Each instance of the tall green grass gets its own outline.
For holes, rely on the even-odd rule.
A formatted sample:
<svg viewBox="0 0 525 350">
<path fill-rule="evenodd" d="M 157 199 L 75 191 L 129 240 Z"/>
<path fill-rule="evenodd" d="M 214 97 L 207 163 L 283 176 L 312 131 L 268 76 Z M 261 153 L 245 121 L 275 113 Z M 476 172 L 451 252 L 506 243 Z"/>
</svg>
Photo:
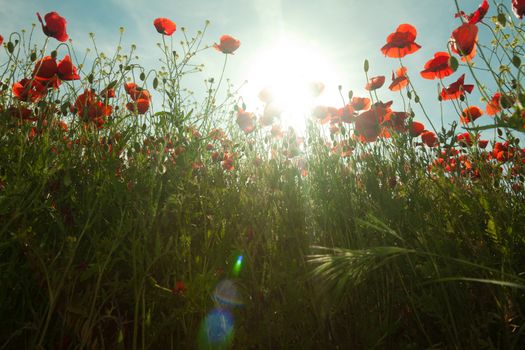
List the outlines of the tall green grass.
<svg viewBox="0 0 525 350">
<path fill-rule="evenodd" d="M 408 133 L 392 133 L 392 137 L 368 143 L 357 142 L 350 125 L 327 138 L 325 126 L 310 122 L 302 145 L 290 129 L 283 138 L 275 138 L 260 125 L 252 134 L 244 134 L 235 123 L 238 102 L 233 92 L 223 94 L 223 77 L 209 84 L 201 102 L 184 88 L 184 80 L 202 68 L 191 61 L 203 48 L 204 30 L 185 40 L 180 49 L 162 37 L 162 68 L 148 72 L 120 50 L 113 56 L 77 62 L 82 79 L 79 83 L 66 83 L 37 102 L 20 102 L 9 92 L 13 83 L 32 73 L 34 62 L 49 52 L 33 50 L 30 37 L 12 36 L 1 55 L 5 60 L 0 108 L 0 349 L 92 349 L 269 348 L 273 349 L 376 348 L 524 348 L 525 262 L 525 205 L 523 187 L 523 157 L 517 148 L 509 161 L 502 163 L 474 144 L 470 147 L 458 145 L 454 129 L 442 131 L 438 147 L 427 147 Z M 81 120 L 70 106 L 86 88 L 100 92 L 110 86 L 116 90 L 112 114 L 101 129 Z M 218 305 L 233 314 L 233 334 L 216 342 L 204 338 L 207 314 Z M 144 116 L 125 108 L 128 99 L 122 84 L 132 81 L 153 91 L 153 108 Z M 493 143 L 504 138 L 519 149 L 519 139 L 511 135 L 522 127 L 513 123 L 523 108 L 519 101 L 514 104 L 511 115 L 503 111 L 490 128 L 496 129 Z M 457 169 L 449 171 L 436 165 L 435 161 L 452 145 L 459 149 Z M 232 281 L 237 298 L 229 305 L 220 304 L 216 288 L 224 280 Z M 26 105 L 37 119 L 30 122 L 21 120 L 13 109 Z M 342 141 L 353 150 L 346 158 L 333 152 L 331 148 Z M 511 92 L 519 100 L 522 96 L 520 78 Z M 65 45 L 58 48 L 58 57 L 72 47 Z M 59 127 L 58 121 L 66 122 L 68 130 Z M 515 66 L 519 78 L 523 66 Z M 465 171 L 465 158 L 472 167 Z"/>
</svg>

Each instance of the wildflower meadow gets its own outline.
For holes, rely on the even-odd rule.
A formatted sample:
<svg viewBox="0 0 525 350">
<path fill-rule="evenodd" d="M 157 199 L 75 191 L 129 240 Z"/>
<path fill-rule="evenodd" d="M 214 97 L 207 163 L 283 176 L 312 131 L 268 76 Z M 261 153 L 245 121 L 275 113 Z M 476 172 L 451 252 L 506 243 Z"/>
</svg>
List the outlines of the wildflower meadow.
<svg viewBox="0 0 525 350">
<path fill-rule="evenodd" d="M 158 65 L 147 70 L 135 56 L 135 46 L 99 52 L 95 38 L 88 55 L 74 49 L 68 33 L 69 21 L 59 12 L 37 13 L 33 28 L 12 33 L 3 25 L 0 31 L 0 349 L 525 349 L 525 92 L 521 74 L 525 74 L 525 0 L 443 1 L 443 6 L 455 6 L 456 17 L 442 19 L 455 25 L 447 41 L 417 69 L 404 63 L 428 43 L 413 24 L 395 22 L 375 48 L 389 60 L 392 76 L 386 76 L 362 53 L 362 87 L 339 87 L 339 105 L 316 104 L 304 113 L 304 132 L 285 124 L 279 93 L 269 87 L 258 92 L 258 106 L 251 103 L 227 81 L 227 69 L 234 69 L 244 43 L 226 27 L 221 37 L 208 37 L 209 21 L 200 28 L 178 28 L 177 18 L 145 18 L 156 36 Z M 187 83 L 205 69 L 197 58 L 210 51 L 222 70 L 220 75 L 206 81 L 200 95 L 188 90 Z M 320 80 L 305 87 L 312 101 L 328 91 Z M 433 100 L 423 100 L 417 87 L 430 82 L 437 87 Z"/>
</svg>

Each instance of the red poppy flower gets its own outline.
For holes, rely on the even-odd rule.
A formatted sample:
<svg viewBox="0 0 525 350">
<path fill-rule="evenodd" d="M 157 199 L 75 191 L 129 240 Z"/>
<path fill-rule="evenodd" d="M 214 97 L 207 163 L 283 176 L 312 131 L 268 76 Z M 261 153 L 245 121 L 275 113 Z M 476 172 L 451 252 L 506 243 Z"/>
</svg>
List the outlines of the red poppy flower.
<svg viewBox="0 0 525 350">
<path fill-rule="evenodd" d="M 204 163 L 201 161 L 196 161 L 191 164 L 192 169 L 197 170 L 203 168 L 204 168 Z"/>
<path fill-rule="evenodd" d="M 150 106 L 151 96 L 148 90 L 144 89 L 140 87 L 135 83 L 127 83 L 123 85 L 125 90 L 133 101 L 126 104 L 126 108 L 132 113 L 145 114 L 148 110 Z"/>
<path fill-rule="evenodd" d="M 492 153 L 494 158 L 495 158 L 500 162 L 505 162 L 511 158 L 513 157 L 513 151 L 514 151 L 513 147 L 509 147 L 509 143 L 507 140 L 505 143 L 497 142 L 494 145 Z"/>
<path fill-rule="evenodd" d="M 436 145 L 437 139 L 437 137 L 435 133 L 431 131 L 425 131 L 420 134 L 423 143 L 427 145 L 428 147 L 432 147 Z"/>
<path fill-rule="evenodd" d="M 269 103 L 265 106 L 263 115 L 260 119 L 260 122 L 262 126 L 267 126 L 272 125 L 274 119 L 280 115 L 281 115 L 282 111 L 282 110 L 279 106 L 274 103 Z"/>
<path fill-rule="evenodd" d="M 424 65 L 424 70 L 420 72 L 421 76 L 426 79 L 434 79 L 438 78 L 441 79 L 452 74 L 454 72 L 450 65 L 450 55 L 446 52 L 438 52 L 434 54 L 434 58 L 426 62 L 425 67 Z"/>
<path fill-rule="evenodd" d="M 233 37 L 229 35 L 222 35 L 220 39 L 220 44 L 214 44 L 214 48 L 219 51 L 226 54 L 231 54 L 240 47 L 240 41 Z"/>
<path fill-rule="evenodd" d="M 134 93 L 130 95 L 134 100 L 145 99 L 151 100 L 151 95 L 148 90 L 141 88 L 137 88 Z"/>
<path fill-rule="evenodd" d="M 479 107 L 475 106 L 468 106 L 470 107 L 464 109 L 461 116 L 460 115 L 460 120 L 463 124 L 467 124 L 474 121 L 480 117 L 483 113 L 483 112 Z"/>
<path fill-rule="evenodd" d="M 58 61 L 57 70 L 57 74 L 60 79 L 66 81 L 79 80 L 80 78 L 77 72 L 77 69 L 73 64 L 71 60 L 69 55 L 66 55 L 59 63 Z"/>
<path fill-rule="evenodd" d="M 400 67 L 397 71 L 395 76 L 393 72 L 392 75 L 392 82 L 388 88 L 392 91 L 398 91 L 404 88 L 408 85 L 409 81 L 407 75 L 406 77 L 407 68 L 405 67 Z"/>
<path fill-rule="evenodd" d="M 462 11 L 461 11 L 455 15 L 456 18 L 461 16 L 465 18 L 470 24 L 475 24 L 481 21 L 484 17 L 488 11 L 489 7 L 489 4 L 487 0 L 483 0 L 482 4 L 480 5 L 476 11 L 469 15 L 467 15 Z"/>
<path fill-rule="evenodd" d="M 383 118 L 382 125 L 389 128 L 391 130 L 393 130 L 399 133 L 405 132 L 407 129 L 407 127 L 405 122 L 409 115 L 405 112 L 393 112 L 389 114 L 388 114 Z"/>
<path fill-rule="evenodd" d="M 226 171 L 231 171 L 235 169 L 233 164 L 234 160 L 234 156 L 229 154 L 230 153 L 224 153 L 222 164 L 223 169 L 228 170 Z"/>
<path fill-rule="evenodd" d="M 52 87 L 57 90 L 61 82 L 58 75 L 58 66 L 55 59 L 50 56 L 46 56 L 40 60 L 36 62 L 35 67 L 33 73 L 34 78 L 47 87 Z"/>
<path fill-rule="evenodd" d="M 55 76 L 58 70 L 58 67 L 55 59 L 50 56 L 46 56 L 35 63 L 35 67 L 33 71 L 33 76 L 37 79 L 41 81 L 46 81 L 50 79 Z"/>
<path fill-rule="evenodd" d="M 115 91 L 113 88 L 105 88 L 105 89 L 101 91 L 100 95 L 106 98 L 114 98 L 116 96 Z"/>
<path fill-rule="evenodd" d="M 68 39 L 68 35 L 66 31 L 66 25 L 67 21 L 56 12 L 50 12 L 45 15 L 44 19 L 46 23 L 45 26 L 39 13 L 37 13 L 38 20 L 40 21 L 44 34 L 48 36 L 56 39 L 59 41 L 64 42 Z"/>
<path fill-rule="evenodd" d="M 88 90 L 86 89 L 82 94 L 77 97 L 74 106 L 75 109 L 77 114 L 82 111 L 85 107 L 97 101 L 98 97 L 96 93 L 92 90 Z"/>
<path fill-rule="evenodd" d="M 28 139 L 30 140 L 34 139 L 37 135 L 37 129 L 34 127 L 32 127 L 29 131 L 27 137 L 28 135 Z M 39 135 L 43 134 L 42 133 L 42 131 L 38 132 Z"/>
<path fill-rule="evenodd" d="M 368 110 L 370 108 L 371 104 L 371 102 L 369 98 L 353 97 L 351 103 L 352 108 L 356 111 L 364 110 Z"/>
<path fill-rule="evenodd" d="M 346 106 L 337 110 L 337 116 L 339 120 L 339 121 L 347 123 L 353 123 L 355 120 L 355 111 L 352 106 L 351 104 L 347 104 Z"/>
<path fill-rule="evenodd" d="M 525 14 L 525 0 L 512 0 L 512 7 L 513 11 L 515 14 L 519 19 L 522 19 Z"/>
<path fill-rule="evenodd" d="M 54 120 L 54 121 L 53 125 L 58 127 L 61 131 L 66 132 L 69 130 L 68 126 L 64 121 Z"/>
<path fill-rule="evenodd" d="M 366 83 L 365 89 L 370 91 L 378 89 L 382 87 L 385 81 L 385 76 L 375 76 L 377 77 L 372 77 L 367 84 Z"/>
<path fill-rule="evenodd" d="M 457 81 L 451 84 L 447 88 L 443 88 L 441 92 L 441 96 L 442 100 L 448 100 L 457 99 L 466 92 L 470 93 L 473 91 L 474 85 L 468 84 L 464 84 L 465 75 L 463 74 Z"/>
<path fill-rule="evenodd" d="M 272 138 L 280 139 L 283 138 L 284 134 L 284 133 L 279 125 L 275 124 L 274 124 L 271 129 L 271 134 Z"/>
<path fill-rule="evenodd" d="M 320 105 L 321 106 L 316 106 L 312 111 L 312 115 L 322 124 L 324 124 L 332 120 L 333 117 L 337 115 L 337 109 L 333 107 L 329 107 Z"/>
<path fill-rule="evenodd" d="M 469 16 L 469 23 L 473 23 L 474 24 L 480 22 L 484 17 L 488 11 L 489 7 L 489 4 L 487 0 L 483 0 L 482 4 L 481 4 L 475 12 Z"/>
<path fill-rule="evenodd" d="M 159 33 L 164 35 L 171 36 L 176 30 L 176 25 L 174 22 L 167 18 L 156 18 L 153 23 L 156 29 Z"/>
<path fill-rule="evenodd" d="M 23 120 L 28 121 L 36 121 L 37 119 L 33 114 L 32 110 L 26 107 L 22 106 L 14 107 L 16 106 L 11 106 L 7 110 L 12 117 Z"/>
<path fill-rule="evenodd" d="M 374 104 L 371 109 L 362 113 L 355 118 L 355 130 L 361 141 L 366 142 L 374 142 L 381 135 L 388 137 L 389 133 L 381 127 L 384 120 L 388 119 L 392 112 L 390 108 L 391 102 L 385 103 L 377 102 L 379 103 Z"/>
<path fill-rule="evenodd" d="M 487 140 L 479 140 L 478 143 L 478 147 L 484 149 L 487 147 L 489 141 Z"/>
<path fill-rule="evenodd" d="M 3 36 L 1 34 L 0 36 L 0 45 L 2 45 L 4 40 Z"/>
<path fill-rule="evenodd" d="M 175 294 L 183 294 L 186 290 L 186 288 L 184 282 L 179 280 L 179 281 L 176 282 L 175 287 L 172 288 L 172 292 Z"/>
<path fill-rule="evenodd" d="M 126 83 L 124 84 L 124 88 L 126 92 L 126 93 L 131 94 L 132 91 L 137 90 L 135 89 L 139 86 L 135 83 Z"/>
<path fill-rule="evenodd" d="M 471 136 L 468 132 L 467 132 L 457 135 L 457 140 L 459 145 L 463 147 L 468 147 L 472 145 L 473 143 Z"/>
<path fill-rule="evenodd" d="M 462 25 L 454 30 L 452 34 L 452 51 L 462 56 L 462 60 L 471 60 L 475 55 L 475 45 L 477 40 L 478 30 L 477 25 L 468 23 L 463 23 Z"/>
<path fill-rule="evenodd" d="M 385 111 L 386 112 L 391 112 L 390 106 L 391 107 L 393 103 L 393 101 L 391 100 L 385 103 L 384 103 L 381 101 L 379 101 L 375 103 L 371 106 L 372 108 L 381 109 Z M 383 120 L 382 118 L 381 120 Z M 385 114 L 386 116 L 386 113 Z"/>
<path fill-rule="evenodd" d="M 412 121 L 410 128 L 410 135 L 414 137 L 416 137 L 422 134 L 425 129 L 424 124 L 420 123 L 422 122 Z"/>
<path fill-rule="evenodd" d="M 223 141 L 225 138 L 226 140 L 226 135 L 224 131 L 222 129 L 218 128 L 215 128 L 209 132 L 208 137 L 209 137 L 214 140 Z"/>
<path fill-rule="evenodd" d="M 74 105 L 76 113 L 80 117 L 85 121 L 90 121 L 94 123 L 100 128 L 105 122 L 106 118 L 110 115 L 112 111 L 112 107 L 100 101 L 96 93 L 92 90 L 88 90 L 86 89 L 83 94 L 79 95 L 76 100 Z"/>
<path fill-rule="evenodd" d="M 387 44 L 382 47 L 381 50 L 384 55 L 393 58 L 400 58 L 415 52 L 421 48 L 421 46 L 414 42 L 417 34 L 415 27 L 409 24 L 401 24 L 396 30 L 396 32 L 390 34 L 387 38 Z"/>
<path fill-rule="evenodd" d="M 237 123 L 241 129 L 242 130 L 247 134 L 253 132 L 255 129 L 255 116 L 251 113 L 245 111 L 241 108 L 238 109 L 237 118 Z"/>
<path fill-rule="evenodd" d="M 124 86 L 125 90 L 133 101 L 137 101 L 140 99 L 144 99 L 151 100 L 151 96 L 148 90 L 144 89 L 140 87 L 135 83 L 125 83 Z"/>
<path fill-rule="evenodd" d="M 140 98 L 132 102 L 126 103 L 126 107 L 129 111 L 133 113 L 144 114 L 148 111 L 150 104 L 150 100 L 146 98 Z"/>
<path fill-rule="evenodd" d="M 363 142 L 372 142 L 376 141 L 381 132 L 381 128 L 379 122 L 379 115 L 375 109 L 371 109 L 362 113 L 356 117 L 355 125 L 355 129 L 356 133 Z"/>
<path fill-rule="evenodd" d="M 500 101 L 501 95 L 501 93 L 497 92 L 493 95 L 492 100 L 487 103 L 486 107 L 486 111 L 489 116 L 492 116 L 501 111 Z"/>
<path fill-rule="evenodd" d="M 46 86 L 41 83 L 35 79 L 29 79 L 25 78 L 20 81 L 13 84 L 12 90 L 15 97 L 20 100 L 26 102 L 35 102 L 46 95 L 47 91 Z"/>
<path fill-rule="evenodd" d="M 274 95 L 271 88 L 269 87 L 265 87 L 259 92 L 258 96 L 261 101 L 268 104 L 274 100 Z"/>
<path fill-rule="evenodd" d="M 211 154 L 211 159 L 215 162 L 219 160 L 220 156 L 219 152 L 215 151 Z"/>
</svg>

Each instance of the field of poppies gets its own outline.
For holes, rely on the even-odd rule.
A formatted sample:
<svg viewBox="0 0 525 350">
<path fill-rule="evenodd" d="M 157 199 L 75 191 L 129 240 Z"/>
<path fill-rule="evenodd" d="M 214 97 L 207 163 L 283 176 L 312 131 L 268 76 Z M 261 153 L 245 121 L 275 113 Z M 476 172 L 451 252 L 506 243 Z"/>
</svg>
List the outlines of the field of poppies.
<svg viewBox="0 0 525 350">
<path fill-rule="evenodd" d="M 156 18 L 153 24 L 159 34 L 161 68 L 147 72 L 134 58 L 134 49 L 117 48 L 112 56 L 78 57 L 69 46 L 66 20 L 56 12 L 36 16 L 41 24 L 32 31 L 0 36 L 0 284 L 0 349 L 367 349 L 374 348 L 397 349 L 525 349 L 525 92 L 521 82 L 525 49 L 525 0 L 482 1 L 463 13 L 457 2 L 456 29 L 417 75 L 402 64 L 404 56 L 417 54 L 425 40 L 410 23 L 401 24 L 377 47 L 392 62 L 392 81 L 374 74 L 373 64 L 364 59 L 367 96 L 345 95 L 342 106 L 317 106 L 308 114 L 305 136 L 280 126 L 280 112 L 269 89 L 260 92 L 261 109 L 256 112 L 219 80 L 208 82 L 207 92 L 199 101 L 183 84 L 203 67 L 192 63 L 202 50 L 216 50 L 217 60 L 233 59 L 242 42 L 225 34 L 215 44 L 206 46 L 206 27 L 176 46 L 172 38 L 179 31 L 172 19 Z M 411 82 L 424 79 L 433 80 L 441 88 L 436 100 L 425 106 Z M 438 124 L 436 106 L 452 107 L 457 119 L 452 125 Z M 392 110 L 393 101 L 381 100 L 382 90 L 398 91 L 405 110 Z M 33 43 L 33 31 L 43 31 L 45 43 Z M 311 86 L 313 95 L 323 93 L 322 83 Z M 481 31 L 491 36 L 489 43 L 478 40 Z"/>
</svg>

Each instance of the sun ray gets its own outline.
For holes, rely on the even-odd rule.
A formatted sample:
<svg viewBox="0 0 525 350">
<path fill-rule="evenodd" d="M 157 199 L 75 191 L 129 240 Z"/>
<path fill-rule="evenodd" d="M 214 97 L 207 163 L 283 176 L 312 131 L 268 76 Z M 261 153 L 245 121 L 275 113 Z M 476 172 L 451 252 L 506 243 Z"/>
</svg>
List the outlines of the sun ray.
<svg viewBox="0 0 525 350">
<path fill-rule="evenodd" d="M 337 94 L 338 78 L 335 67 L 325 56 L 319 48 L 312 44 L 295 39 L 284 38 L 274 46 L 263 50 L 257 54 L 248 76 L 248 83 L 243 93 L 243 97 L 249 105 L 260 104 L 258 98 L 263 90 L 261 98 L 267 102 L 271 101 L 272 111 L 279 111 L 282 127 L 294 127 L 299 132 L 304 131 L 306 119 L 309 115 L 309 111 L 317 104 L 337 103 L 341 105 L 341 101 Z"/>
</svg>

